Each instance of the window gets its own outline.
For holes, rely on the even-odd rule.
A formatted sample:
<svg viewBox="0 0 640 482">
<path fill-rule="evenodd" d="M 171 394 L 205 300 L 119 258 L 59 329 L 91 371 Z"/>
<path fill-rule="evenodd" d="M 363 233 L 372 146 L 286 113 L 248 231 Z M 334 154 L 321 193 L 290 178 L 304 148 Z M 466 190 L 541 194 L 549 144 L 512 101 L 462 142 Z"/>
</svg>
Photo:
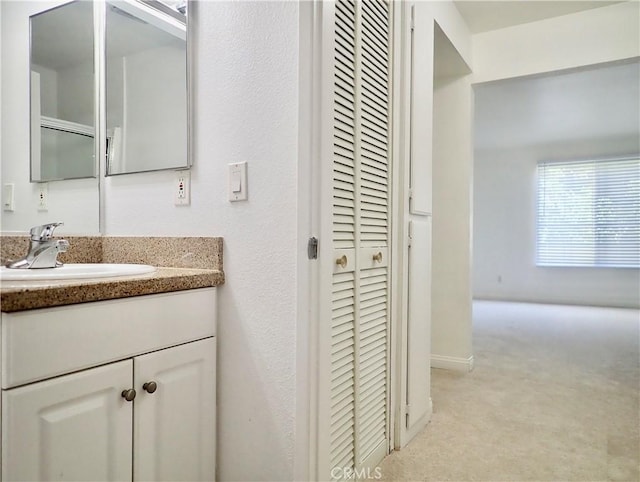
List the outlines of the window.
<svg viewBox="0 0 640 482">
<path fill-rule="evenodd" d="M 640 159 L 617 159 L 611 160 L 555 162 L 538 162 L 537 266 L 613 267 L 640 267 Z"/>
</svg>

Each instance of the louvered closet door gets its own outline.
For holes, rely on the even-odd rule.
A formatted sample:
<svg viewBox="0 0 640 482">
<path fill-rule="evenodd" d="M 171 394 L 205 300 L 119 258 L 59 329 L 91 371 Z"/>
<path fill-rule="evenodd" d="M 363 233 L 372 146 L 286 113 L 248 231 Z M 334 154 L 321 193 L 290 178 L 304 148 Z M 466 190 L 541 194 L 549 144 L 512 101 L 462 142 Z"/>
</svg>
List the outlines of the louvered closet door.
<svg viewBox="0 0 640 482">
<path fill-rule="evenodd" d="M 390 164 L 390 63 L 389 57 L 390 35 L 390 6 L 384 1 L 368 0 L 364 2 L 337 1 L 335 5 L 333 199 L 333 242 L 334 252 L 332 314 L 330 463 L 332 469 L 374 467 L 389 451 L 388 395 L 389 375 L 389 260 Z M 340 469 L 333 474 L 345 473 Z"/>
</svg>

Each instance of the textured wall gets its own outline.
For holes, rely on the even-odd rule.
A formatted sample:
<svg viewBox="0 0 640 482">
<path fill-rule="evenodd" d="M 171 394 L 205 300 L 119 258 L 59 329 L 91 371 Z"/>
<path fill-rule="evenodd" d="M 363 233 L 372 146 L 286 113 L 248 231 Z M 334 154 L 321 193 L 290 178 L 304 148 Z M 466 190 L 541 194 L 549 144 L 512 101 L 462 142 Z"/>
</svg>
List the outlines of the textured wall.
<svg viewBox="0 0 640 482">
<path fill-rule="evenodd" d="M 295 420 L 296 286 L 298 107 L 298 4 L 293 2 L 211 2 L 194 2 L 194 147 L 191 206 L 176 207 L 173 203 L 173 171 L 126 175 L 106 178 L 103 191 L 102 232 L 107 235 L 224 236 L 226 284 L 219 289 L 218 412 L 218 467 L 220 480 L 292 480 Z M 85 200 L 85 181 L 67 181 L 50 184 L 50 213 L 36 213 L 33 184 L 28 183 L 28 15 L 43 6 L 32 2 L 2 2 L 2 182 L 16 182 L 16 203 L 30 212 L 2 213 L 3 230 L 23 230 L 41 221 L 89 218 L 84 224 L 65 226 L 65 232 L 93 233 L 98 231 L 98 197 L 95 179 Z M 227 200 L 227 163 L 248 161 L 249 201 L 231 204 Z M 56 210 L 58 195 L 70 204 L 61 211 Z"/>
<path fill-rule="evenodd" d="M 293 461 L 295 418 L 296 242 L 297 191 L 298 5 L 294 2 L 196 2 L 195 6 L 195 125 L 194 133 L 195 153 L 192 174 L 191 207 L 174 207 L 172 191 L 173 171 L 119 176 L 106 179 L 104 234 L 111 235 L 188 235 L 223 236 L 226 284 L 219 289 L 218 371 L 218 467 L 220 480 L 284 480 L 293 478 Z M 227 163 L 248 161 L 249 201 L 230 204 L 227 200 Z"/>
</svg>

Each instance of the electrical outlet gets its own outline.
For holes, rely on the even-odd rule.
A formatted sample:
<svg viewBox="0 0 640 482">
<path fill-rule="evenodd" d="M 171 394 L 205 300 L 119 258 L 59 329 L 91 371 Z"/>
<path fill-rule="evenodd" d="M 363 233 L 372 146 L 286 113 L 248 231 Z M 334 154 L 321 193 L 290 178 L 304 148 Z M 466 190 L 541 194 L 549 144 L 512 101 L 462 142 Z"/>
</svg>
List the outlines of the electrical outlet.
<svg viewBox="0 0 640 482">
<path fill-rule="evenodd" d="M 38 200 L 38 211 L 44 212 L 48 211 L 48 183 L 40 183 L 38 186 L 37 196 L 38 196 L 37 202 Z"/>
<path fill-rule="evenodd" d="M 174 202 L 176 206 L 190 205 L 190 171 L 186 170 L 179 170 L 181 171 L 176 171 L 176 175 L 174 189 Z"/>
</svg>

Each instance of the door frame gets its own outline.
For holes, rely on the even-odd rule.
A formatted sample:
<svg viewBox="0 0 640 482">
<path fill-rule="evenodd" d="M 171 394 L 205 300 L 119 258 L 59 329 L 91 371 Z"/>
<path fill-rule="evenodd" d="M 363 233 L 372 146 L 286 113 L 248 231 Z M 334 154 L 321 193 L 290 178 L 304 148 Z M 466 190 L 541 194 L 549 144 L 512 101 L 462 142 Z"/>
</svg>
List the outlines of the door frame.
<svg viewBox="0 0 640 482">
<path fill-rule="evenodd" d="M 296 412 L 294 458 L 294 480 L 316 480 L 318 476 L 318 408 L 319 360 L 318 345 L 321 315 L 320 276 L 320 253 L 324 243 L 319 242 L 317 259 L 309 259 L 308 244 L 311 238 L 319 238 L 322 231 L 320 212 L 320 183 L 323 133 L 320 128 L 323 119 L 321 82 L 323 42 L 322 20 L 324 4 L 322 0 L 299 2 L 299 97 L 298 120 L 299 124 L 298 145 L 298 216 L 297 285 L 296 370 Z"/>
<path fill-rule="evenodd" d="M 332 176 L 333 49 L 334 33 L 330 27 L 335 7 L 332 1 L 313 0 L 300 3 L 299 107 L 298 220 L 299 243 L 298 260 L 298 300 L 296 408 L 296 438 L 294 458 L 294 476 L 296 480 L 323 480 L 328 462 L 329 441 L 319 426 L 330 417 L 329 395 L 325 388 L 330 384 L 329 366 L 330 354 L 330 325 L 321 322 L 331 318 L 331 287 L 333 247 L 331 241 L 332 223 L 330 210 L 320 208 L 332 204 L 330 184 Z M 391 172 L 390 241 L 391 257 L 389 314 L 390 318 L 389 411 L 389 445 L 391 452 L 401 446 L 401 427 L 406 399 L 407 347 L 406 341 L 407 305 L 409 178 L 410 120 L 410 57 L 407 63 L 407 43 L 410 39 L 410 10 L 404 2 L 390 2 L 392 8 L 391 67 Z M 318 238 L 317 259 L 309 260 L 307 252 L 307 243 L 310 237 Z"/>
<path fill-rule="evenodd" d="M 410 171 L 411 141 L 411 6 L 404 2 L 394 2 L 393 76 L 395 80 L 392 89 L 394 99 L 392 141 L 393 196 L 391 216 L 394 221 L 392 232 L 392 261 L 393 267 L 391 304 L 392 308 L 391 339 L 392 356 L 391 361 L 392 387 L 391 408 L 392 412 L 391 443 L 392 450 L 399 450 L 403 445 L 405 428 L 407 396 L 407 351 L 409 245 Z"/>
</svg>

